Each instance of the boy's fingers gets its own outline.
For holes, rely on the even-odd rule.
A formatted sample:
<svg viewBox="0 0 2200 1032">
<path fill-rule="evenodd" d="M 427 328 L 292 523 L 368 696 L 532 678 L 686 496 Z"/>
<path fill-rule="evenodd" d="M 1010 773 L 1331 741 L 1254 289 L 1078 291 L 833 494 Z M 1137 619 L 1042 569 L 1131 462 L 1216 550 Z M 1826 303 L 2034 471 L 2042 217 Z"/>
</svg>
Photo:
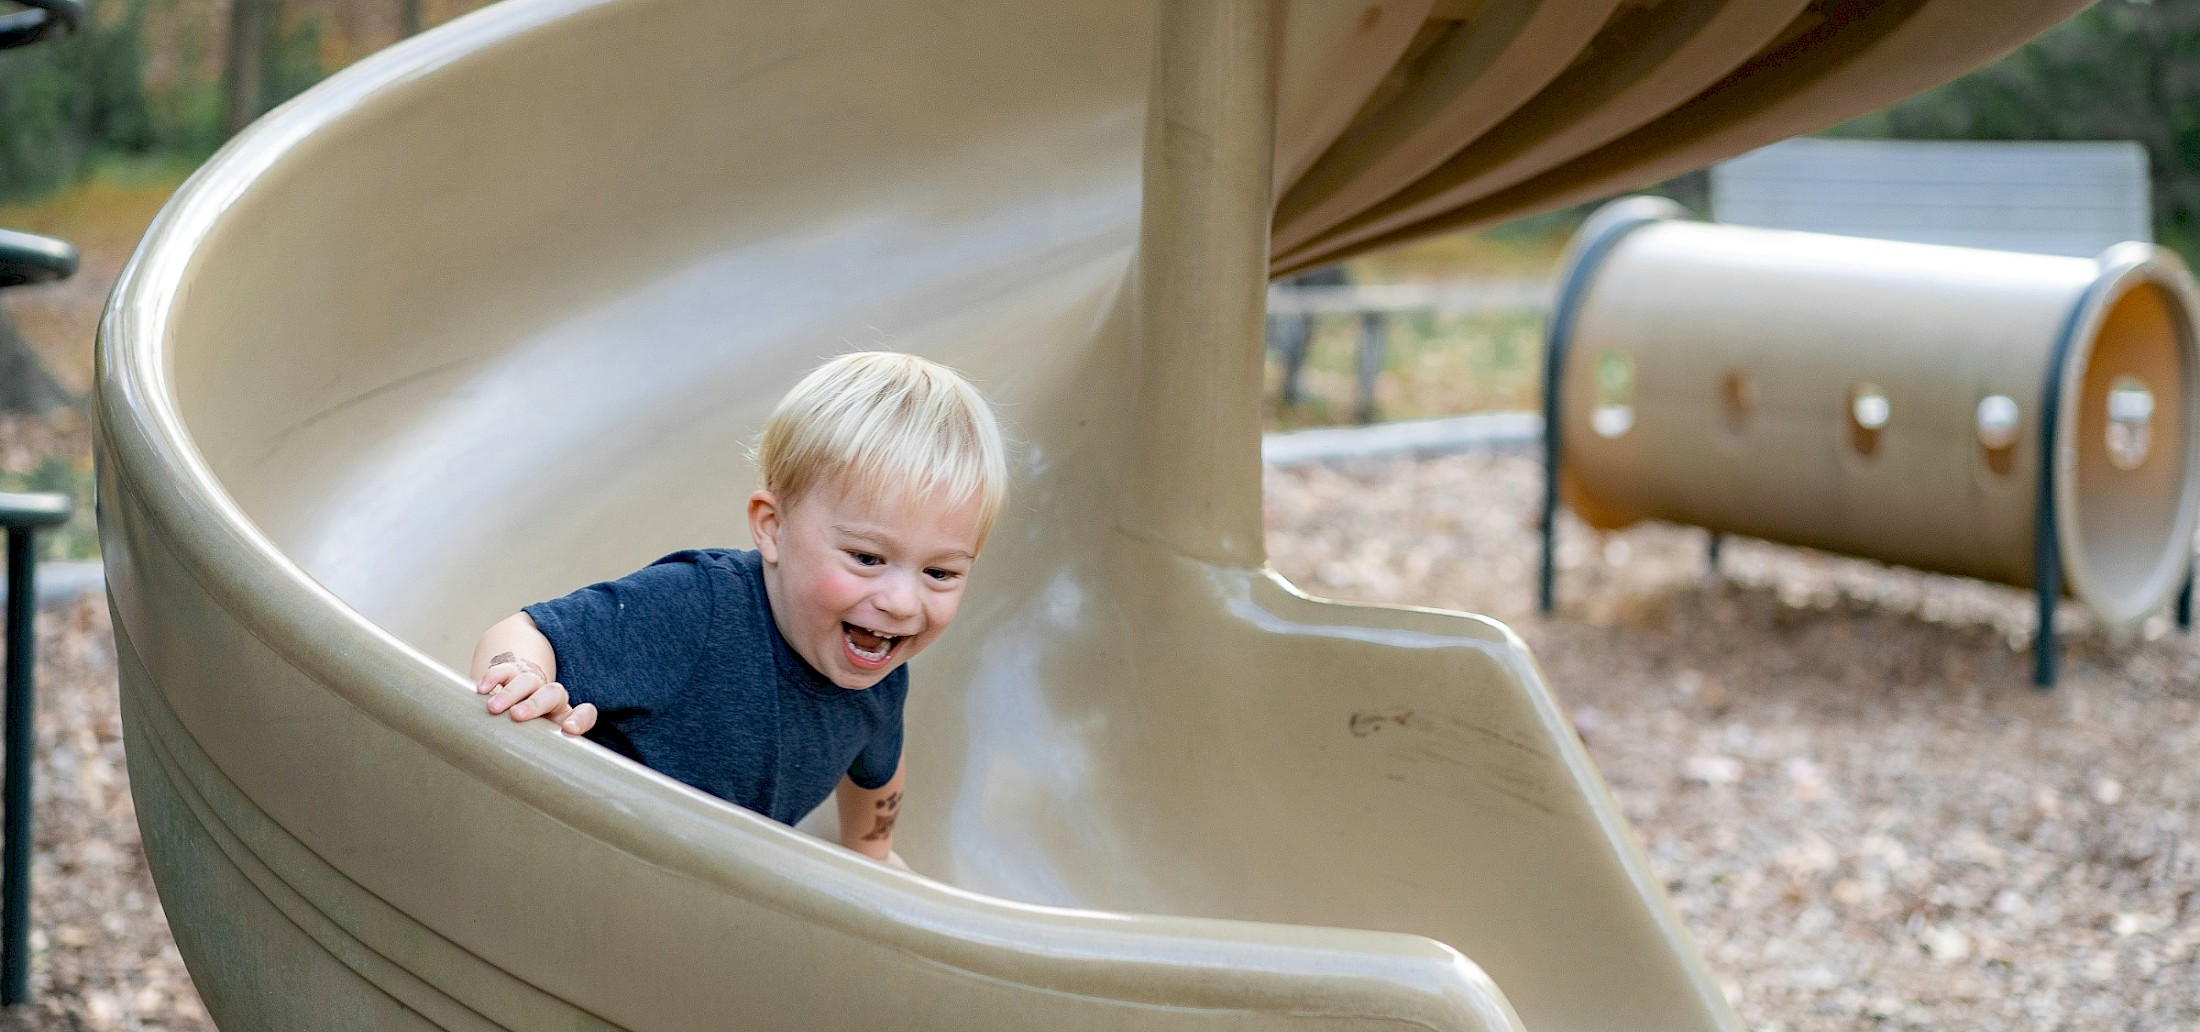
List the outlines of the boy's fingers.
<svg viewBox="0 0 2200 1032">
<path fill-rule="evenodd" d="M 490 694 L 500 687 L 523 675 L 531 672 L 511 663 L 499 663 L 488 668 L 476 686 L 477 693 Z"/>
<path fill-rule="evenodd" d="M 486 707 L 492 715 L 508 713 L 515 722 L 544 717 L 558 721 L 565 734 L 583 735 L 592 728 L 599 713 L 594 705 L 569 706 L 569 694 L 562 683 L 544 681 L 532 672 L 498 664 L 482 682 L 490 694 Z"/>
<path fill-rule="evenodd" d="M 566 691 L 560 683 L 552 682 L 538 688 L 522 701 L 511 708 L 511 717 L 516 721 L 523 721 L 539 716 L 558 716 L 566 701 Z"/>
<path fill-rule="evenodd" d="M 486 694 L 498 686 L 522 675 L 530 675 L 540 679 L 544 678 L 546 672 L 531 662 L 525 661 L 514 662 L 508 661 L 493 664 L 487 668 L 475 686 L 477 693 Z"/>
<path fill-rule="evenodd" d="M 522 672 L 506 681 L 492 693 L 487 705 L 490 714 L 499 714 L 531 695 L 542 685 L 541 679 L 530 673 Z"/>
</svg>

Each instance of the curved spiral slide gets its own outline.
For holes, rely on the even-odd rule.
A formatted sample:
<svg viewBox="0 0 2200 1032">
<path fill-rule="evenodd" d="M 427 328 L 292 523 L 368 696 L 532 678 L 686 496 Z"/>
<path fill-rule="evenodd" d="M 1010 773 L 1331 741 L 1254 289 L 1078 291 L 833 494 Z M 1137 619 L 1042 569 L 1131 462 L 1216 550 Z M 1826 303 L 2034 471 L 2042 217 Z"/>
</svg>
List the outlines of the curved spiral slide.
<svg viewBox="0 0 2200 1032">
<path fill-rule="evenodd" d="M 1269 274 L 1439 229 L 1525 213 L 1639 184 L 1878 106 L 2003 53 L 2080 5 L 2068 0 L 1475 0 L 1170 0 L 1155 7 L 1121 0 L 510 0 L 367 60 L 255 124 L 180 191 L 123 277 L 103 327 L 99 379 L 100 500 L 135 798 L 166 912 L 202 994 L 223 1029 L 1231 1029 L 1724 1030 L 1738 1027 L 1519 639 L 1486 618 L 1309 600 L 1263 568 L 1257 429 L 1262 288 Z M 519 605 L 695 544 L 743 545 L 744 444 L 776 396 L 825 356 L 869 345 L 919 351 L 965 369 L 997 400 L 1015 439 L 1015 495 L 952 633 L 916 665 L 903 852 L 927 877 L 906 876 L 687 789 L 587 743 L 485 717 L 457 673 L 477 631 Z"/>
</svg>

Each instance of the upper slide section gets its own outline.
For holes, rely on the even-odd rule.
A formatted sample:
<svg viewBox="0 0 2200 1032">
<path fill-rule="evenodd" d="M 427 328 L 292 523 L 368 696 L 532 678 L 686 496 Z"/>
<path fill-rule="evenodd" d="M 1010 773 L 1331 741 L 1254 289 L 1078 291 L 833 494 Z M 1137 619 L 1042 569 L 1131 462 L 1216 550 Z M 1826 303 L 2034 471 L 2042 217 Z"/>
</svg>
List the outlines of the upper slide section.
<svg viewBox="0 0 2200 1032">
<path fill-rule="evenodd" d="M 1643 186 L 1786 137 L 1818 130 L 1886 105 L 1980 66 L 2088 5 L 2070 0 L 1397 0 L 1283 0 L 1276 144 L 1274 264 L 1279 273 L 1437 232 L 1496 222 Z"/>
</svg>

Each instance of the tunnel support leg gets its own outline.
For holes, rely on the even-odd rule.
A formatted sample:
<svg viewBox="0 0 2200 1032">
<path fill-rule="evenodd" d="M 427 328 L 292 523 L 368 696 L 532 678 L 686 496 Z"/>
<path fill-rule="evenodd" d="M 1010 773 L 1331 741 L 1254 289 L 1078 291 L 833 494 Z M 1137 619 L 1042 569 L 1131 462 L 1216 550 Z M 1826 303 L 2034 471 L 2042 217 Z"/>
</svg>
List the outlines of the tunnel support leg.
<svg viewBox="0 0 2200 1032">
<path fill-rule="evenodd" d="M 2192 562 L 2188 559 L 2186 575 L 2175 604 L 2174 610 L 2176 625 L 2180 630 L 2190 631 L 2192 625 L 2194 585 L 2194 572 Z"/>
<path fill-rule="evenodd" d="M 2033 574 L 2037 611 L 2037 627 L 2034 642 L 2033 684 L 2041 690 L 2051 689 L 2057 681 L 2058 643 L 2054 619 L 2062 591 L 2060 545 L 2056 504 L 2056 487 L 2061 470 L 2061 400 L 2065 369 L 2076 338 L 2079 320 L 2092 302 L 2099 283 L 2093 285 L 2067 315 L 2050 354 L 2043 380 L 2039 444 L 2040 462 L 2035 510 Z"/>
<path fill-rule="evenodd" d="M 2033 682 L 2036 687 L 2043 690 L 2051 689 L 2056 683 L 2058 646 L 2054 620 L 2057 604 L 2058 585 L 2051 583 L 2060 579 L 2050 574 L 2038 578 L 2041 582 L 2036 588 L 2037 628 L 2034 644 L 2034 659 Z"/>
<path fill-rule="evenodd" d="M 1555 528 L 1558 502 L 1557 475 L 1559 449 L 1553 392 L 1547 385 L 1545 392 L 1544 470 L 1542 504 L 1539 521 L 1540 555 L 1537 602 L 1538 611 L 1544 614 L 1553 613 L 1555 606 Z"/>
<path fill-rule="evenodd" d="M 1555 610 L 1556 536 L 1557 511 L 1560 503 L 1559 478 L 1562 457 L 1561 420 L 1561 391 L 1570 312 L 1562 295 L 1559 308 L 1554 312 L 1545 342 L 1544 371 L 1542 388 L 1543 444 L 1543 483 L 1539 521 L 1540 557 L 1537 586 L 1537 605 L 1539 613 L 1550 614 Z"/>
<path fill-rule="evenodd" d="M 1544 475 L 1540 531 L 1542 552 L 1538 580 L 1538 611 L 1548 614 L 1555 608 L 1556 540 L 1557 511 L 1561 502 L 1560 473 L 1563 467 L 1562 419 L 1564 375 L 1577 311 L 1601 261 L 1629 231 L 1673 217 L 1681 209 L 1666 199 L 1642 197 L 1616 203 L 1599 212 L 1582 231 L 1565 266 L 1545 333 L 1542 390 Z"/>
</svg>

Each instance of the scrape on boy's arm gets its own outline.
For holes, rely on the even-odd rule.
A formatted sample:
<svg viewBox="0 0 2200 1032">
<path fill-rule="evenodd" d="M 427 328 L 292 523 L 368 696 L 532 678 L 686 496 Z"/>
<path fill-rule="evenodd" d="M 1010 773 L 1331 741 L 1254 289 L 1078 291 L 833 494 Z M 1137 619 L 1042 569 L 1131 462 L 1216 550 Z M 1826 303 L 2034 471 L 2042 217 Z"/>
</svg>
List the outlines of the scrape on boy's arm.
<svg viewBox="0 0 2200 1032">
<path fill-rule="evenodd" d="M 841 844 L 850 849 L 907 871 L 907 866 L 893 850 L 893 835 L 902 802 L 905 764 L 901 764 L 889 781 L 874 789 L 866 789 L 856 784 L 853 779 L 844 777 L 835 792 L 839 818 Z"/>
</svg>

